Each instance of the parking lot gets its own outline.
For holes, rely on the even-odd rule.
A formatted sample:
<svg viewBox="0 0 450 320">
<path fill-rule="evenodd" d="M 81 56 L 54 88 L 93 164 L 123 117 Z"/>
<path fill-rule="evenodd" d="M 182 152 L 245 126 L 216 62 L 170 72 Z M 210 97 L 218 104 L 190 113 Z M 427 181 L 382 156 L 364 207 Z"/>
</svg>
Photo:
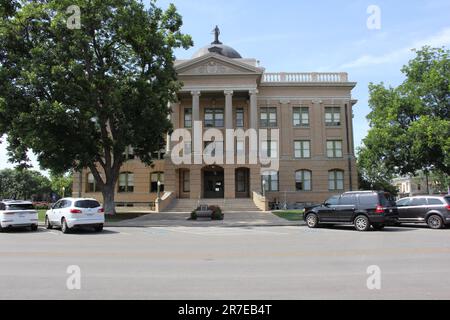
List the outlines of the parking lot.
<svg viewBox="0 0 450 320">
<path fill-rule="evenodd" d="M 48 230 L 41 228 L 35 233 L 19 230 L 0 234 L 0 299 L 450 299 L 450 280 L 448 273 L 450 262 L 450 230 L 433 230 L 420 226 L 388 228 L 382 232 L 357 233 L 352 227 L 321 228 L 312 230 L 305 227 L 289 226 L 285 227 L 230 228 L 222 227 L 108 228 L 99 234 L 88 231 L 78 231 L 64 236 L 59 230 Z M 367 285 L 368 269 L 371 265 L 380 269 L 381 288 L 370 290 Z M 74 265 L 79 271 L 80 290 L 68 287 L 67 283 Z"/>
</svg>

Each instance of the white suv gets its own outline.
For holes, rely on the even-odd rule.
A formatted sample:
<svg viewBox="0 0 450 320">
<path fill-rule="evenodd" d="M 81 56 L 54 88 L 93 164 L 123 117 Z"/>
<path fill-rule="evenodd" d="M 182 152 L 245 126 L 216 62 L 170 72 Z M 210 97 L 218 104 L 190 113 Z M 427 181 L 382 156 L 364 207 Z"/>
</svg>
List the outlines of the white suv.
<svg viewBox="0 0 450 320">
<path fill-rule="evenodd" d="M 32 202 L 23 201 L 5 200 L 0 202 L 0 233 L 4 228 L 25 227 L 30 227 L 32 231 L 38 231 L 38 212 L 34 208 Z"/>
<path fill-rule="evenodd" d="M 55 226 L 61 227 L 61 231 L 64 233 L 68 233 L 72 228 L 79 227 L 93 227 L 96 232 L 102 232 L 105 221 L 104 210 L 97 200 L 84 198 L 65 198 L 58 201 L 46 212 L 45 223 L 47 229 L 51 229 Z"/>
</svg>

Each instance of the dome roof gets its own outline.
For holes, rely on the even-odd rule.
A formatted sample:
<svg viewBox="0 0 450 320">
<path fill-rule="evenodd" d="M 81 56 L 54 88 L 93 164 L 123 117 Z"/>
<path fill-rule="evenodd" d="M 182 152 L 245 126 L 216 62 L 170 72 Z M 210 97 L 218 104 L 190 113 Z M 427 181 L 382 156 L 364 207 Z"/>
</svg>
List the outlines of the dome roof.
<svg viewBox="0 0 450 320">
<path fill-rule="evenodd" d="M 242 57 L 236 50 L 229 46 L 222 44 L 219 40 L 220 31 L 218 27 L 216 26 L 214 30 L 215 36 L 215 41 L 211 43 L 211 44 L 207 46 L 202 48 L 195 53 L 192 58 L 194 59 L 208 54 L 210 53 L 214 53 L 233 59 L 241 59 Z"/>
</svg>

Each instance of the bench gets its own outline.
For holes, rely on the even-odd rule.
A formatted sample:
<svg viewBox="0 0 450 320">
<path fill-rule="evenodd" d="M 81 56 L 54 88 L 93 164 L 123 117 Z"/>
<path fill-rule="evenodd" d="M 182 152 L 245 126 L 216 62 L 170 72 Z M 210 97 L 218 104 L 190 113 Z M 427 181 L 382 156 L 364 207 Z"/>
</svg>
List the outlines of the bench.
<svg viewBox="0 0 450 320">
<path fill-rule="evenodd" d="M 213 211 L 211 210 L 209 210 L 208 205 L 201 205 L 199 210 L 196 211 L 196 214 L 198 218 L 212 218 Z"/>
</svg>

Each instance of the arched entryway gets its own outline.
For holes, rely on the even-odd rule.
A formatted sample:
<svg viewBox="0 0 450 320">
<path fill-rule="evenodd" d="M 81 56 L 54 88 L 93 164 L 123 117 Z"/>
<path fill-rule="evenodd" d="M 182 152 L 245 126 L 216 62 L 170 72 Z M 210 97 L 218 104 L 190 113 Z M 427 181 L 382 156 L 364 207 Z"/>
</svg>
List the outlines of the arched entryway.
<svg viewBox="0 0 450 320">
<path fill-rule="evenodd" d="M 239 168 L 235 170 L 235 179 L 236 187 L 235 185 L 236 194 L 236 198 L 249 198 L 250 196 L 250 170 L 247 168 Z"/>
<path fill-rule="evenodd" d="M 219 166 L 209 166 L 202 169 L 203 189 L 203 197 L 207 199 L 224 199 L 224 169 Z"/>
</svg>

